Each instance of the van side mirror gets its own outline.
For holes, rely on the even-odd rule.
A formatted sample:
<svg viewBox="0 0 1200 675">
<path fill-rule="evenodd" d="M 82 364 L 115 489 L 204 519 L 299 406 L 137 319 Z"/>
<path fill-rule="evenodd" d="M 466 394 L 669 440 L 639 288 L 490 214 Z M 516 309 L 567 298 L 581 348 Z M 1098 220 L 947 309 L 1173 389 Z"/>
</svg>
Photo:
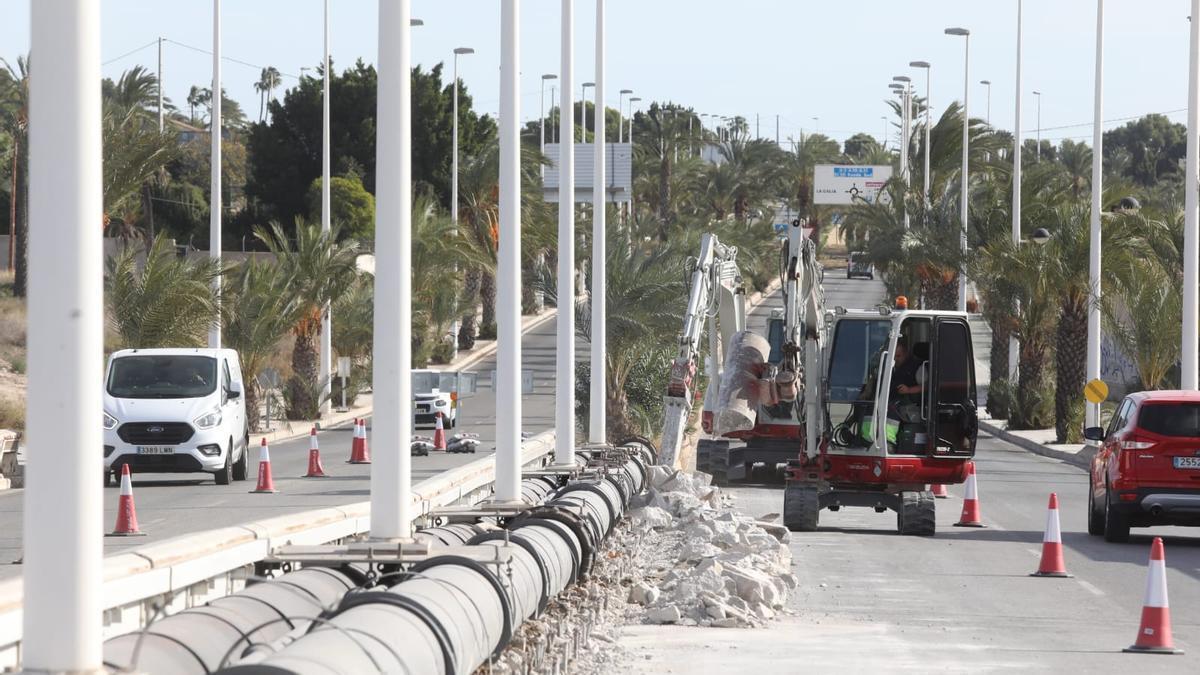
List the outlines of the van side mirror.
<svg viewBox="0 0 1200 675">
<path fill-rule="evenodd" d="M 1083 435 L 1086 440 L 1097 441 L 1104 441 L 1106 436 L 1104 429 L 1100 427 L 1089 427 L 1084 429 Z"/>
<path fill-rule="evenodd" d="M 241 398 L 241 384 L 235 381 L 230 383 L 230 385 L 227 391 L 227 399 L 234 400 Z"/>
</svg>

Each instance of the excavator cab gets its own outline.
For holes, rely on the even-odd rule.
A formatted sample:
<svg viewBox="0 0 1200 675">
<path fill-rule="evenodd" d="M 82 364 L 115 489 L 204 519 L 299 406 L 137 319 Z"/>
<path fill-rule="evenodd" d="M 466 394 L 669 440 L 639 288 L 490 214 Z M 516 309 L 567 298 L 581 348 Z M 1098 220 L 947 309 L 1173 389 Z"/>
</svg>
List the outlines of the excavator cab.
<svg viewBox="0 0 1200 675">
<path fill-rule="evenodd" d="M 903 534 L 932 535 L 934 499 L 927 485 L 960 483 L 966 480 L 967 463 L 974 454 L 978 428 L 974 363 L 970 329 L 965 313 L 890 310 L 867 311 L 838 309 L 830 317 L 824 355 L 823 405 L 826 431 L 818 441 L 809 443 L 800 459 L 789 464 L 785 503 L 785 523 L 795 531 L 815 529 L 820 509 L 862 506 L 898 512 L 898 527 Z"/>
</svg>

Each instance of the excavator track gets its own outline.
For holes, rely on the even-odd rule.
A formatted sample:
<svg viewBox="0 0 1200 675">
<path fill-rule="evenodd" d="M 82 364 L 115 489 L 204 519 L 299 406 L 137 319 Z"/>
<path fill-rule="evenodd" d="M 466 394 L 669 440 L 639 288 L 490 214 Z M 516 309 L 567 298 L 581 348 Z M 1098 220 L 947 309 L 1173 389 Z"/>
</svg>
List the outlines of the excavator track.
<svg viewBox="0 0 1200 675">
<path fill-rule="evenodd" d="M 808 532 L 815 531 L 819 525 L 820 505 L 819 491 L 815 486 L 790 484 L 785 487 L 783 516 L 784 524 L 791 532 Z"/>
<path fill-rule="evenodd" d="M 909 536 L 934 536 L 936 531 L 935 499 L 930 491 L 907 491 L 900 494 L 901 502 L 900 507 L 897 512 L 897 522 L 899 534 Z"/>
</svg>

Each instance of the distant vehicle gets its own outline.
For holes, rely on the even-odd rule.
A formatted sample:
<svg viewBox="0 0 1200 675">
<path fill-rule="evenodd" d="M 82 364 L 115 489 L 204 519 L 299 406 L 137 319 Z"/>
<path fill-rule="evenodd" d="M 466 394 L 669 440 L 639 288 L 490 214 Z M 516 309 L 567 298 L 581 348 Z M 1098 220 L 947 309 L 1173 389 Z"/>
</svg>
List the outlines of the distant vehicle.
<svg viewBox="0 0 1200 675">
<path fill-rule="evenodd" d="M 223 485 L 246 479 L 249 438 L 244 398 L 244 383 L 237 352 L 229 349 L 137 349 L 118 351 L 111 355 L 106 371 L 103 400 L 105 486 L 109 484 L 125 464 L 129 465 L 133 473 L 172 473 L 205 472 L 213 474 L 216 484 Z"/>
<path fill-rule="evenodd" d="M 435 427 L 438 412 L 443 415 L 443 426 L 448 429 L 456 427 L 464 398 L 474 394 L 476 385 L 476 373 L 454 371 L 413 370 L 412 376 L 414 427 Z"/>
<path fill-rule="evenodd" d="M 1200 393 L 1189 391 L 1148 391 L 1127 395 L 1106 428 L 1094 427 L 1085 430 L 1085 438 L 1103 443 L 1091 463 L 1088 509 L 1088 532 L 1112 542 L 1127 541 L 1131 527 L 1147 527 L 1163 525 L 1200 526 Z"/>
<path fill-rule="evenodd" d="M 874 279 L 874 269 L 873 264 L 868 261 L 864 253 L 853 252 L 849 254 L 847 265 L 847 279 L 858 277 L 863 277 L 869 279 Z"/>
</svg>

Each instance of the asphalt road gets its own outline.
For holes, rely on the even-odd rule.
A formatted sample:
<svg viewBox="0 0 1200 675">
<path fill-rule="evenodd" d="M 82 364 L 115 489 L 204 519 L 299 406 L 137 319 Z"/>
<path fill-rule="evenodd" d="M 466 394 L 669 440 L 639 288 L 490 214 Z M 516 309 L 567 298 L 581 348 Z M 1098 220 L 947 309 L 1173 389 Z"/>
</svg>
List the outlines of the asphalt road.
<svg viewBox="0 0 1200 675">
<path fill-rule="evenodd" d="M 270 446 L 276 494 L 250 494 L 257 471 L 257 449 L 252 449 L 249 480 L 218 487 L 207 474 L 146 474 L 134 477 L 134 494 L 140 528 L 148 534 L 143 537 L 105 537 L 106 554 L 183 534 L 227 526 L 301 511 L 369 500 L 370 465 L 347 465 L 351 440 L 351 425 L 324 431 L 319 435 L 322 460 L 329 479 L 305 479 L 299 477 L 306 472 L 309 441 L 307 437 Z M 534 393 L 523 396 L 523 430 L 536 434 L 554 426 L 555 336 L 556 322 L 550 319 L 534 328 L 523 337 L 523 368 L 534 370 Z M 495 398 L 488 373 L 495 368 L 495 357 L 489 357 L 471 368 L 488 387 L 466 401 L 456 431 L 478 433 L 482 439 L 478 455 L 433 453 L 428 457 L 413 457 L 413 478 L 415 482 L 494 452 Z M 0 491 L 0 564 L 20 560 L 22 547 L 22 510 L 24 490 Z M 107 532 L 114 525 L 119 492 L 114 486 L 105 490 L 104 526 Z M 21 573 L 19 565 L 0 566 L 0 577 Z M 581 359 L 587 356 L 587 342 L 580 342 Z M 380 451 L 373 438 L 369 438 L 373 452 Z M 419 434 L 432 435 L 432 430 L 417 430 Z"/>
<path fill-rule="evenodd" d="M 1135 529 L 1129 544 L 1110 544 L 1086 534 L 1086 473 L 1081 469 L 1033 454 L 989 437 L 981 438 L 978 465 L 981 510 L 986 529 L 954 528 L 961 508 L 962 486 L 951 487 L 951 498 L 938 501 L 936 538 L 901 537 L 895 531 L 895 514 L 862 509 L 823 511 L 818 532 L 793 534 L 789 544 L 800 585 L 787 606 L 795 614 L 762 631 L 640 626 L 627 629 L 622 643 L 631 649 L 637 673 L 795 672 L 834 669 L 838 672 L 1066 672 L 1200 672 L 1200 530 L 1181 528 Z M 1183 656 L 1121 654 L 1137 637 L 1151 536 L 1164 536 L 1175 644 L 1187 651 Z M 1059 495 L 1066 566 L 1074 579 L 1029 578 L 1038 565 L 1048 495 L 1053 491 Z M 778 487 L 730 488 L 743 512 L 756 516 L 781 512 L 782 492 Z"/>
</svg>

